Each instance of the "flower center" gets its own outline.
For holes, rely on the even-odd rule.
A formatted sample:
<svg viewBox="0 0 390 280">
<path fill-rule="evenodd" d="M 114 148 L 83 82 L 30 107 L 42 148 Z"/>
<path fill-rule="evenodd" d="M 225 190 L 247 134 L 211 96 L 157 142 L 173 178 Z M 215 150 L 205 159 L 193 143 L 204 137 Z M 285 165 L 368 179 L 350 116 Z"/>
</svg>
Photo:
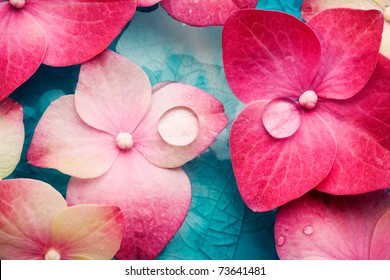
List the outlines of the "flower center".
<svg viewBox="0 0 390 280">
<path fill-rule="evenodd" d="M 16 8 L 19 9 L 23 8 L 25 5 L 25 0 L 9 0 L 10 4 Z"/>
<path fill-rule="evenodd" d="M 303 107 L 307 109 L 312 109 L 315 107 L 318 100 L 318 98 L 316 94 L 313 90 L 306 90 L 299 98 L 299 104 Z"/>
<path fill-rule="evenodd" d="M 131 134 L 127 132 L 121 132 L 117 135 L 116 140 L 116 142 L 118 147 L 123 150 L 126 150 L 132 147 L 134 143 Z"/>
<path fill-rule="evenodd" d="M 386 6 L 384 9 L 384 17 L 387 22 L 390 22 L 390 6 Z"/>
<path fill-rule="evenodd" d="M 46 253 L 45 258 L 45 260 L 60 260 L 61 258 L 60 254 L 59 253 L 59 252 L 52 248 Z"/>
</svg>

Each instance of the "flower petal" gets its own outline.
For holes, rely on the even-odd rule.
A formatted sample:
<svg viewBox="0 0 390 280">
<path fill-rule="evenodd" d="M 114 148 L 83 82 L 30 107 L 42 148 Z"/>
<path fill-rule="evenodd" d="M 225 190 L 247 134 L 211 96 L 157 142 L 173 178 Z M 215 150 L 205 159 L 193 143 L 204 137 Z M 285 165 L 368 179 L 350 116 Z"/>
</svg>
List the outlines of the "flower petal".
<svg viewBox="0 0 390 280">
<path fill-rule="evenodd" d="M 147 7 L 152 6 L 161 1 L 162 0 L 137 0 L 137 6 L 140 7 Z"/>
<path fill-rule="evenodd" d="M 272 11 L 245 10 L 234 12 L 226 22 L 223 31 L 223 61 L 227 80 L 234 93 L 241 101 L 248 103 L 255 100 L 270 99 L 281 97 L 295 97 L 299 96 L 308 89 L 318 70 L 321 54 L 320 44 L 314 32 L 305 24 L 293 16 L 280 12 Z"/>
<path fill-rule="evenodd" d="M 120 32 L 133 15 L 136 7 L 136 0 L 108 0 L 104 1 L 90 0 L 41 1 L 39 0 L 29 0 L 23 9 L 30 13 L 42 28 L 46 34 L 47 42 L 47 51 L 43 63 L 54 66 L 64 66 L 83 63 L 103 51 Z"/>
<path fill-rule="evenodd" d="M 315 79 L 312 84 L 310 89 L 314 90 L 319 97 L 338 99 L 346 99 L 353 96 L 363 88 L 371 76 L 375 68 L 377 61 L 378 53 L 382 37 L 381 37 L 383 26 L 383 16 L 378 10 L 371 10 L 331 9 L 322 12 L 311 19 L 308 24 L 317 34 L 321 42 L 322 55 L 321 60 L 321 66 Z"/>
<path fill-rule="evenodd" d="M 199 89 L 187 84 L 177 83 L 171 83 L 161 87 L 157 85 L 157 89 L 152 96 L 151 105 L 145 117 L 135 131 L 133 136 L 136 149 L 140 151 L 149 161 L 158 166 L 167 168 L 178 167 L 191 160 L 197 156 L 210 146 L 217 136 L 225 127 L 228 121 L 224 111 L 223 105 L 211 95 Z"/>
<path fill-rule="evenodd" d="M 18 11 L 7 2 L 0 2 L 0 64 L 0 100 L 8 96 L 19 86 L 35 73 L 42 61 L 46 50 L 46 38 L 44 32 L 34 19 L 28 14 L 24 12 Z"/>
<path fill-rule="evenodd" d="M 362 195 L 352 196 L 333 196 L 313 191 L 303 197 L 289 203 L 278 210 L 275 226 L 275 235 L 278 255 L 282 259 L 295 259 L 312 258 L 335 259 L 369 259 L 371 240 L 374 229 L 384 213 L 390 209 L 390 195 L 384 191 L 378 191 Z M 381 247 L 382 250 L 386 251 L 385 247 Z"/>
<path fill-rule="evenodd" d="M 12 99 L 6 98 L 0 102 L 0 132 L 1 130 L 0 139 L 0 180 L 10 175 L 15 168 L 20 159 L 22 151 L 24 140 L 23 110 L 21 105 Z"/>
<path fill-rule="evenodd" d="M 28 161 L 35 166 L 46 168 L 54 168 L 64 173 L 82 178 L 90 178 L 99 176 L 108 170 L 119 153 L 119 149 L 116 144 L 115 137 L 104 132 L 93 129 L 83 122 L 78 116 L 75 108 L 73 95 L 68 95 L 60 98 L 50 105 L 42 117 L 35 131 L 27 156 Z"/>
<path fill-rule="evenodd" d="M 110 170 L 100 177 L 95 179 L 83 180 L 72 177 L 67 190 L 67 200 L 71 205 L 82 203 L 94 203 L 119 206 L 124 214 L 124 234 L 121 247 L 115 258 L 122 259 L 154 259 L 166 245 L 177 231 L 183 222 L 189 208 L 191 199 L 191 189 L 189 179 L 182 169 L 161 169 L 146 161 L 136 150 L 132 150 L 128 153 L 121 154 L 114 163 Z"/>
<path fill-rule="evenodd" d="M 379 189 L 384 189 L 389 187 L 390 177 L 390 151 L 386 149 L 378 143 L 376 139 L 365 132 L 347 122 L 341 120 L 332 114 L 322 110 L 321 115 L 325 120 L 334 133 L 337 143 L 337 154 L 331 171 L 324 181 L 319 184 L 316 189 L 327 193 L 340 195 L 351 194 L 358 194 L 368 192 Z"/>
<path fill-rule="evenodd" d="M 162 0 L 160 4 L 168 13 L 170 15 L 177 20 L 193 26 L 200 26 L 223 25 L 231 13 L 236 10 L 250 8 L 255 8 L 258 0 L 221 0 L 217 1 L 213 0 L 183 0 L 179 1 L 173 0 Z"/>
<path fill-rule="evenodd" d="M 107 50 L 95 58 L 82 65 L 75 96 L 76 109 L 80 117 L 88 124 L 97 129 L 105 131 L 115 135 L 121 132 L 125 132 L 132 133 L 146 112 L 150 102 L 152 89 L 147 75 L 136 65 L 130 61 L 114 52 Z"/>
<path fill-rule="evenodd" d="M 321 103 L 321 109 L 324 109 L 323 115 L 334 130 L 339 146 L 334 166 L 332 171 L 326 180 L 319 186 L 319 190 L 335 194 L 356 194 L 389 187 L 390 173 L 390 108 L 389 104 L 390 100 L 390 60 L 383 56 L 379 56 L 377 67 L 370 80 L 364 89 L 350 99 L 342 101 L 330 101 Z M 355 173 L 355 177 L 350 175 Z"/>
<path fill-rule="evenodd" d="M 123 215 L 119 208 L 115 206 L 85 205 L 77 205 L 63 210 L 54 218 L 52 228 L 53 248 L 58 251 L 62 259 L 111 259 L 115 255 L 119 248 L 122 239 L 123 231 Z"/>
<path fill-rule="evenodd" d="M 335 8 L 347 8 L 368 10 L 375 9 L 385 13 L 386 5 L 385 1 L 369 0 L 308 0 L 304 0 L 302 4 L 301 9 L 302 17 L 307 21 L 309 20 L 318 13 L 326 9 Z M 389 58 L 390 58 L 390 22 L 385 20 L 384 25 L 384 29 L 382 35 L 382 42 L 380 52 Z"/>
<path fill-rule="evenodd" d="M 11 180 L 0 180 L 0 259 L 43 259 L 46 251 L 51 246 L 51 226 L 53 218 L 61 211 L 66 208 L 66 203 L 60 193 L 44 182 L 28 179 L 15 179 Z"/>
<path fill-rule="evenodd" d="M 349 99 L 340 101 L 334 100 L 329 100 L 321 103 L 321 107 L 342 121 L 366 133 L 375 139 L 381 145 L 390 150 L 390 65 L 390 60 L 383 56 L 379 56 L 377 66 L 371 78 L 364 88 L 360 92 Z"/>
<path fill-rule="evenodd" d="M 390 260 L 390 249 L 389 251 L 390 245 L 390 210 L 388 210 L 379 220 L 376 225 L 374 231 L 372 238 L 370 250 L 370 259 L 385 260 Z"/>
<path fill-rule="evenodd" d="M 268 134 L 262 123 L 262 114 L 268 102 L 262 101 L 256 101 L 249 104 L 240 114 L 232 125 L 230 143 L 233 167 L 239 189 L 242 196 L 248 207 L 255 211 L 268 211 L 301 196 L 313 188 L 326 177 L 331 169 L 336 152 L 336 142 L 332 132 L 316 111 L 305 112 L 301 119 L 301 125 L 296 133 L 289 138 L 277 139 Z"/>
</svg>

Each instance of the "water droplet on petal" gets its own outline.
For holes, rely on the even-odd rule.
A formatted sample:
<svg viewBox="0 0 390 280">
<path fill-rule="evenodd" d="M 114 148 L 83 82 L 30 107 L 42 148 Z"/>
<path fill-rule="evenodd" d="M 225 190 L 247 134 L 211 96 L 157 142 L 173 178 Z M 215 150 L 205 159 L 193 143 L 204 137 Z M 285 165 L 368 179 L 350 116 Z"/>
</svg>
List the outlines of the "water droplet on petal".
<svg viewBox="0 0 390 280">
<path fill-rule="evenodd" d="M 284 245 L 286 240 L 287 239 L 283 236 L 281 236 L 277 238 L 277 245 L 280 246 Z"/>
<path fill-rule="evenodd" d="M 190 95 L 189 93 L 187 96 L 188 99 L 191 99 L 192 97 L 191 93 Z"/>
<path fill-rule="evenodd" d="M 192 8 L 188 9 L 188 13 L 191 14 L 192 13 L 192 9 L 190 9 Z"/>
<path fill-rule="evenodd" d="M 164 141 L 171 145 L 178 146 L 185 146 L 191 144 L 197 137 L 199 133 L 199 120 L 196 114 L 190 108 L 184 107 L 174 107 L 169 110 L 163 114 L 159 121 L 158 126 L 158 130 L 160 135 Z"/>
<path fill-rule="evenodd" d="M 207 20 L 210 20 L 211 18 L 210 14 L 209 16 L 208 14 L 206 17 Z"/>
<path fill-rule="evenodd" d="M 304 226 L 303 233 L 307 235 L 311 235 L 313 232 L 313 227 L 309 225 L 305 227 Z"/>
</svg>

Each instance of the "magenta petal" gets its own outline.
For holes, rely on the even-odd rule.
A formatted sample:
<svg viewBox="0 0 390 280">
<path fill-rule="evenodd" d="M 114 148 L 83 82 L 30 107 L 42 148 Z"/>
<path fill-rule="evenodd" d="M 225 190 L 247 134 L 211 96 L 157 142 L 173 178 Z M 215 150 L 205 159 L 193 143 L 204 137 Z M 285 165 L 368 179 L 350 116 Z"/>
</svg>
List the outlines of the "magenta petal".
<svg viewBox="0 0 390 280">
<path fill-rule="evenodd" d="M 181 1 L 173 0 L 162 0 L 160 4 L 171 16 L 179 21 L 195 26 L 223 25 L 231 13 L 236 10 L 250 8 L 255 8 L 258 0 L 217 0 L 219 1 L 211 0 L 179 0 Z"/>
<path fill-rule="evenodd" d="M 321 66 L 314 82 L 311 87 L 320 97 L 336 99 L 345 99 L 354 95 L 364 87 L 372 74 L 376 66 L 379 49 L 381 42 L 383 26 L 383 16 L 379 11 L 375 10 L 329 9 L 322 12 L 311 19 L 308 24 L 317 34 L 321 42 L 322 55 L 321 58 Z"/>
<path fill-rule="evenodd" d="M 246 103 L 256 100 L 270 100 L 280 97 L 295 97 L 299 96 L 308 89 L 316 74 L 319 66 L 321 54 L 320 44 L 314 32 L 305 24 L 293 16 L 281 12 L 253 10 L 235 11 L 226 22 L 223 31 L 223 56 L 224 68 L 228 82 L 235 95 L 242 101 Z"/>
<path fill-rule="evenodd" d="M 0 100 L 10 95 L 14 90 L 28 79 L 37 70 L 43 59 L 46 49 L 46 38 L 42 29 L 32 17 L 28 13 L 17 11 L 7 2 L 0 2 L 0 29 L 1 33 L 0 46 Z"/>
<path fill-rule="evenodd" d="M 295 133 L 298 129 L 301 123 L 301 112 L 300 108 L 295 101 L 288 99 L 276 99 L 267 104 L 267 105 L 264 109 L 262 116 L 263 124 L 265 128 L 273 137 L 281 139 L 284 138 L 289 137 Z"/>
<path fill-rule="evenodd" d="M 147 7 L 152 6 L 161 1 L 162 0 L 137 0 L 137 6 L 140 7 Z"/>
<path fill-rule="evenodd" d="M 358 194 L 368 192 L 379 189 L 384 189 L 389 187 L 390 177 L 390 151 L 386 149 L 378 143 L 376 139 L 359 128 L 352 125 L 348 122 L 343 121 L 329 113 L 322 110 L 321 115 L 326 121 L 331 128 L 336 138 L 337 144 L 337 154 L 331 171 L 324 181 L 320 183 L 316 189 L 328 193 L 341 195 L 348 194 Z"/>
<path fill-rule="evenodd" d="M 224 112 L 223 105 L 211 95 L 201 90 L 190 85 L 179 83 L 171 83 L 164 86 L 157 85 L 157 89 L 152 96 L 151 105 L 145 117 L 135 131 L 133 136 L 136 149 L 140 151 L 148 160 L 158 166 L 167 168 L 178 167 L 197 156 L 210 146 L 227 124 L 227 118 Z"/>
<path fill-rule="evenodd" d="M 97 130 L 84 123 L 77 114 L 74 103 L 74 95 L 68 95 L 62 97 L 51 104 L 42 117 L 35 131 L 27 156 L 28 161 L 35 166 L 47 168 L 55 168 L 64 173 L 82 178 L 90 178 L 99 176 L 108 170 L 119 153 L 119 149 L 116 144 L 115 136 Z"/>
<path fill-rule="evenodd" d="M 370 251 L 370 259 L 386 260 L 390 260 L 390 210 L 388 210 L 379 220 L 376 225 L 374 231 L 372 238 L 371 246 Z"/>
<path fill-rule="evenodd" d="M 120 32 L 133 15 L 136 7 L 136 0 L 107 0 L 103 1 L 91 0 L 76 0 L 54 1 L 28 0 L 23 9 L 30 13 L 44 30 L 47 38 L 47 51 L 43 63 L 54 66 L 63 66 L 81 63 L 90 59 L 103 51 Z"/>
<path fill-rule="evenodd" d="M 390 150 L 390 64 L 390 60 L 384 56 L 380 55 L 378 59 L 378 64 L 371 78 L 364 88 L 364 89 L 350 99 L 341 101 L 329 100 L 322 102 L 321 106 L 330 113 L 338 117 L 337 118 L 366 133 L 375 139 L 381 145 Z"/>
<path fill-rule="evenodd" d="M 182 169 L 164 169 L 156 167 L 143 158 L 136 150 L 130 152 L 119 156 L 109 171 L 102 176 L 95 179 L 83 180 L 72 178 L 67 188 L 67 200 L 71 205 L 82 203 L 94 203 L 119 206 L 124 214 L 124 234 L 121 247 L 115 258 L 122 259 L 154 259 L 170 240 L 182 224 L 187 213 L 191 199 L 191 186 L 188 178 Z"/>
<path fill-rule="evenodd" d="M 0 259 L 43 259 L 47 250 L 51 245 L 51 227 L 54 217 L 66 207 L 66 203 L 60 193 L 44 182 L 28 179 L 15 179 L 11 180 L 0 180 Z"/>
<path fill-rule="evenodd" d="M 262 123 L 262 114 L 268 102 L 262 101 L 257 101 L 250 104 L 242 111 L 233 124 L 231 132 L 230 144 L 234 171 L 240 192 L 247 205 L 254 211 L 268 211 L 299 197 L 314 187 L 327 176 L 332 167 L 336 152 L 336 142 L 332 132 L 316 111 L 305 112 L 302 116 L 301 125 L 293 136 L 283 139 L 276 139 L 267 132 Z"/>
<path fill-rule="evenodd" d="M 350 196 L 332 196 L 313 191 L 303 197 L 289 203 L 278 210 L 275 226 L 275 236 L 278 254 L 281 259 L 296 259 L 313 258 L 336 259 L 366 259 L 370 258 L 371 239 L 375 240 L 376 236 L 372 233 L 377 230 L 378 224 L 381 228 L 390 220 L 381 216 L 390 209 L 390 195 L 384 191 L 378 191 L 362 195 Z M 382 251 L 388 251 L 388 245 L 389 235 L 387 231 L 387 242 L 382 239 L 378 240 L 385 247 L 381 247 Z"/>
<path fill-rule="evenodd" d="M 112 51 L 107 50 L 95 58 L 82 65 L 75 96 L 76 109 L 80 117 L 88 124 L 97 129 L 108 132 L 116 136 L 121 132 L 132 133 L 135 128 L 143 117 L 147 110 L 150 102 L 152 89 L 147 75 L 136 65 L 127 59 L 119 55 Z"/>
</svg>

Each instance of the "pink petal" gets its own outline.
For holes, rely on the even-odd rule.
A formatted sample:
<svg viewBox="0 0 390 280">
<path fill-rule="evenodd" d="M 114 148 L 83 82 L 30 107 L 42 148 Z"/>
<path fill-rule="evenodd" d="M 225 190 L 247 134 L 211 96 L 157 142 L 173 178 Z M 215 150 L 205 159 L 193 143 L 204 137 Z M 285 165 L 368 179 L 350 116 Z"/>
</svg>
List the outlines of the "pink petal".
<svg viewBox="0 0 390 280">
<path fill-rule="evenodd" d="M 322 110 L 321 115 L 332 130 L 336 138 L 337 144 L 337 154 L 331 171 L 324 181 L 322 181 L 316 189 L 327 193 L 340 195 L 351 194 L 358 194 L 368 192 L 379 189 L 384 189 L 389 187 L 390 177 L 390 151 L 386 149 L 378 143 L 376 139 L 359 128 L 341 120 L 336 116 Z"/>
<path fill-rule="evenodd" d="M 15 168 L 19 161 L 21 156 L 24 140 L 23 110 L 21 105 L 12 99 L 6 98 L 0 102 L 0 180 L 10 175 Z"/>
<path fill-rule="evenodd" d="M 379 220 L 376 225 L 374 231 L 371 244 L 370 253 L 370 259 L 385 260 L 390 260 L 390 210 L 388 210 Z"/>
<path fill-rule="evenodd" d="M 121 132 L 125 132 L 132 133 L 146 112 L 150 102 L 152 89 L 147 75 L 135 64 L 123 57 L 111 51 L 105 51 L 102 54 L 82 65 L 75 96 L 76 109 L 81 118 L 88 124 L 97 129 L 105 131 L 115 135 Z"/>
<path fill-rule="evenodd" d="M 300 108 L 294 100 L 288 99 L 276 99 L 268 103 L 263 112 L 262 117 L 263 124 L 268 133 L 275 138 L 281 139 L 289 137 L 295 133 L 299 129 L 301 122 L 301 112 Z"/>
<path fill-rule="evenodd" d="M 52 103 L 42 117 L 35 131 L 27 156 L 28 161 L 35 166 L 46 168 L 54 168 L 64 173 L 82 178 L 90 178 L 99 176 L 108 170 L 121 150 L 116 146 L 115 136 L 93 129 L 82 121 L 77 114 L 74 103 L 74 95 L 67 95 L 59 99 Z"/>
<path fill-rule="evenodd" d="M 133 135 L 136 149 L 140 151 L 149 161 L 158 166 L 167 168 L 178 167 L 191 160 L 197 156 L 210 146 L 218 135 L 225 127 L 228 121 L 224 111 L 223 105 L 211 95 L 199 89 L 187 84 L 177 83 L 171 83 L 157 89 L 152 96 L 152 101 L 149 109 L 145 117 L 135 131 Z"/>
<path fill-rule="evenodd" d="M 191 189 L 189 179 L 182 169 L 162 169 L 152 165 L 134 149 L 125 154 L 121 154 L 114 163 L 111 169 L 102 176 L 95 179 L 83 180 L 72 178 L 67 188 L 67 201 L 72 205 L 80 203 L 94 203 L 119 206 L 124 214 L 124 234 L 120 250 L 115 257 L 119 259 L 154 259 L 170 240 L 180 227 L 187 213 L 191 199 Z"/>
<path fill-rule="evenodd" d="M 52 225 L 53 247 L 60 255 L 61 259 L 111 259 L 118 250 L 122 239 L 123 231 L 123 215 L 119 208 L 114 206 L 86 205 L 77 205 L 63 210 L 55 217 Z"/>
<path fill-rule="evenodd" d="M 330 9 L 322 12 L 311 19 L 308 24 L 317 34 L 321 42 L 322 55 L 321 60 L 321 66 L 315 79 L 310 88 L 316 92 L 318 96 L 326 98 L 339 99 L 346 99 L 354 95 L 363 88 L 371 76 L 376 66 L 381 37 L 383 26 L 383 18 L 380 12 L 373 10 L 365 11 L 361 10 L 341 9 Z"/>
<path fill-rule="evenodd" d="M 8 96 L 19 86 L 32 76 L 42 62 L 46 49 L 46 38 L 44 32 L 34 19 L 27 13 L 15 9 L 7 2 L 0 2 L 0 28 L 1 32 L 0 47 L 0 100 Z"/>
<path fill-rule="evenodd" d="M 313 188 L 327 176 L 332 167 L 336 151 L 336 142 L 332 132 L 315 110 L 302 114 L 301 125 L 293 136 L 283 139 L 276 139 L 267 132 L 262 123 L 262 114 L 268 102 L 262 101 L 257 101 L 247 105 L 234 122 L 232 126 L 230 142 L 231 152 L 234 171 L 240 192 L 247 205 L 254 211 L 268 211 L 301 196 Z"/>
<path fill-rule="evenodd" d="M 47 250 L 50 246 L 51 242 L 51 226 L 53 218 L 61 211 L 66 208 L 66 203 L 60 193 L 44 182 L 28 179 L 16 179 L 12 180 L 0 180 L 0 259 L 43 259 Z"/>
<path fill-rule="evenodd" d="M 352 196 L 332 196 L 313 191 L 303 197 L 289 203 L 278 210 L 275 226 L 275 235 L 278 255 L 282 259 L 323 258 L 328 259 L 368 259 L 370 252 L 371 238 L 379 220 L 385 212 L 390 210 L 390 196 L 384 191 L 379 191 L 362 195 Z M 382 250 L 386 251 L 386 247 L 382 247 Z"/>
<path fill-rule="evenodd" d="M 91 0 L 76 0 L 54 1 L 29 0 L 22 10 L 30 13 L 44 30 L 47 38 L 47 51 L 43 63 L 54 66 L 63 66 L 81 63 L 90 59 L 104 50 L 120 32 L 133 15 L 136 7 L 136 0 L 107 0 L 103 1 Z"/>
<path fill-rule="evenodd" d="M 162 0 L 137 0 L 137 6 L 140 7 L 147 7 L 152 6 L 161 1 Z"/>
<path fill-rule="evenodd" d="M 304 0 L 301 7 L 301 12 L 304 19 L 308 21 L 309 20 L 318 13 L 326 9 L 333 8 L 343 8 L 362 9 L 366 10 L 375 9 L 385 13 L 386 9 L 386 1 L 368 0 L 308 0 Z M 382 35 L 382 42 L 380 52 L 390 58 L 390 22 L 385 20 L 384 23 L 384 29 Z"/>
<path fill-rule="evenodd" d="M 390 103 L 390 60 L 380 55 L 377 67 L 366 87 L 352 98 L 342 101 L 333 101 L 323 102 L 321 105 L 326 111 L 324 115 L 334 131 L 339 144 L 338 152 L 333 169 L 327 179 L 319 186 L 319 190 L 335 194 L 353 194 L 366 192 L 377 189 L 389 187 L 388 183 L 390 179 Z M 355 174 L 360 176 L 351 176 L 351 174 Z"/>
<path fill-rule="evenodd" d="M 172 17 L 179 21 L 195 26 L 223 25 L 232 12 L 240 9 L 255 8 L 258 0 L 217 0 L 219 1 L 211 0 L 183 0 L 179 1 L 175 0 L 162 0 L 160 4 Z"/>
<path fill-rule="evenodd" d="M 338 101 L 334 100 L 327 100 L 326 102 L 322 102 L 321 107 L 338 118 L 339 119 L 364 132 L 375 139 L 381 145 L 390 150 L 390 65 L 390 60 L 383 56 L 379 56 L 377 66 L 371 78 L 363 90 L 351 98 L 347 100 Z"/>
<path fill-rule="evenodd" d="M 234 93 L 241 101 L 248 103 L 255 100 L 270 99 L 281 97 L 295 97 L 299 96 L 308 89 L 318 70 L 321 53 L 320 44 L 314 32 L 305 24 L 296 18 L 282 12 L 253 10 L 244 10 L 233 13 L 225 24 L 223 31 L 223 61 L 227 80 Z"/>
</svg>

